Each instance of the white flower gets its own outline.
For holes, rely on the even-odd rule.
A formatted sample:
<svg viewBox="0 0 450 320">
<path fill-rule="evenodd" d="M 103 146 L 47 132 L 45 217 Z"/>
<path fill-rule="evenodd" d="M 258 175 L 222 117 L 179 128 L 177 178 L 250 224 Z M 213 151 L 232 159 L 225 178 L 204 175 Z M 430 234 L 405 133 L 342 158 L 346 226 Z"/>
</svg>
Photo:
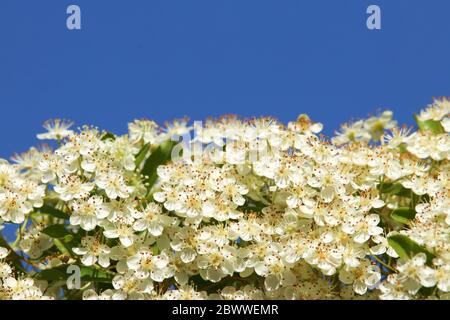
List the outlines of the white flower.
<svg viewBox="0 0 450 320">
<path fill-rule="evenodd" d="M 308 183 L 311 187 L 316 188 L 321 188 L 320 195 L 322 199 L 325 203 L 330 203 L 336 196 L 345 194 L 345 189 L 344 185 L 347 181 L 347 179 L 344 175 L 340 175 L 335 171 L 329 170 L 332 168 L 320 168 L 320 167 L 313 170 L 314 175 L 308 178 Z"/>
<path fill-rule="evenodd" d="M 103 173 L 96 177 L 95 181 L 97 186 L 105 191 L 107 195 L 110 199 L 115 199 L 119 197 L 122 198 L 127 198 L 133 190 L 132 186 L 127 186 L 124 177 L 120 173 L 114 172 L 110 172 L 106 173 Z"/>
<path fill-rule="evenodd" d="M 375 214 L 371 214 L 365 217 L 358 216 L 350 220 L 352 221 L 343 225 L 342 230 L 347 233 L 353 235 L 354 242 L 360 243 L 364 243 L 369 240 L 370 236 L 375 236 L 383 233 L 383 229 L 378 226 L 380 219 L 379 215 Z"/>
<path fill-rule="evenodd" d="M 443 127 L 446 132 L 450 132 L 450 116 L 448 116 L 443 119 L 442 119 L 441 123 Z"/>
<path fill-rule="evenodd" d="M 23 300 L 44 299 L 48 299 L 48 297 L 43 296 L 43 294 L 39 288 L 34 285 L 34 281 L 29 278 L 20 279 L 18 280 L 12 277 L 8 277 L 3 280 L 3 286 L 10 292 L 12 300 Z"/>
<path fill-rule="evenodd" d="M 439 121 L 450 113 L 450 101 L 446 98 L 442 98 L 438 99 L 434 99 L 433 104 L 428 105 L 426 109 L 421 111 L 418 117 L 420 121 L 425 121 L 430 120 Z"/>
<path fill-rule="evenodd" d="M 45 122 L 43 126 L 49 132 L 45 133 L 39 134 L 38 133 L 37 138 L 41 140 L 59 140 L 64 138 L 68 136 L 73 133 L 73 131 L 68 129 L 73 125 L 73 122 L 68 121 L 59 119 L 55 119 L 53 120 L 49 120 Z"/>
<path fill-rule="evenodd" d="M 104 230 L 103 234 L 108 238 L 112 239 L 119 238 L 120 242 L 124 247 L 128 247 L 132 245 L 136 237 L 136 236 L 132 227 L 128 222 L 121 220 L 123 219 L 119 219 L 115 222 L 111 222 L 103 224 Z"/>
<path fill-rule="evenodd" d="M 234 181 L 226 179 L 221 183 L 219 184 L 217 189 L 220 193 L 219 197 L 221 201 L 226 202 L 231 202 L 239 206 L 244 205 L 245 201 L 244 195 L 248 194 L 248 188 L 244 185 L 237 183 Z"/>
<path fill-rule="evenodd" d="M 73 213 L 70 217 L 70 223 L 73 225 L 80 225 L 83 230 L 89 231 L 94 229 L 97 225 L 99 221 L 107 217 L 109 214 L 108 208 L 103 204 L 103 199 L 99 196 L 93 196 L 87 199 L 82 199 L 74 201 L 72 204 Z"/>
<path fill-rule="evenodd" d="M 143 211 L 133 210 L 131 213 L 136 220 L 133 225 L 133 229 L 140 232 L 146 230 L 152 235 L 156 237 L 161 236 L 165 227 L 172 226 L 177 223 L 177 219 L 169 216 L 167 214 L 163 214 L 160 206 L 154 203 L 150 203 Z"/>
<path fill-rule="evenodd" d="M 83 297 L 82 295 L 83 300 L 112 300 L 113 294 L 114 296 L 114 291 L 110 289 L 108 289 L 104 291 L 100 294 L 98 294 L 92 289 L 88 289 L 83 292 Z"/>
<path fill-rule="evenodd" d="M 8 249 L 4 248 L 5 247 L 0 247 L 0 259 L 3 259 L 7 257 L 9 253 Z"/>
<path fill-rule="evenodd" d="M 33 208 L 31 203 L 27 200 L 25 196 L 21 194 L 9 191 L 3 192 L 0 191 L 0 217 L 6 221 L 11 221 L 14 223 L 22 223 L 25 219 L 25 215 L 31 212 Z"/>
<path fill-rule="evenodd" d="M 379 283 L 381 279 L 381 274 L 378 266 L 374 265 L 368 260 L 364 260 L 359 266 L 355 268 L 347 267 L 341 270 L 339 274 L 339 280 L 344 283 L 353 285 L 353 289 L 357 294 L 362 295 L 366 293 L 368 288 L 372 287 Z"/>
<path fill-rule="evenodd" d="M 436 279 L 435 270 L 425 265 L 427 258 L 425 253 L 419 253 L 409 260 L 400 261 L 397 265 L 397 269 L 401 274 L 399 279 L 411 294 L 415 294 L 419 290 L 421 286 L 428 287 L 433 287 L 436 283 Z"/>
<path fill-rule="evenodd" d="M 115 290 L 114 294 L 112 296 L 112 300 L 123 300 L 127 299 L 134 300 L 139 300 L 144 299 L 144 294 L 149 294 L 153 292 L 153 282 L 150 278 L 142 279 L 136 277 L 134 271 L 131 270 L 123 275 L 119 274 L 114 277 L 112 281 L 112 284 Z"/>
<path fill-rule="evenodd" d="M 185 120 L 176 121 L 163 132 L 152 120 L 138 120 L 130 123 L 126 134 L 108 136 L 94 127 L 85 126 L 76 131 L 69 130 L 70 124 L 60 120 L 47 124 L 49 132 L 39 137 L 59 140 L 57 149 L 33 148 L 14 159 L 16 165 L 0 158 L 0 230 L 14 222 L 16 241 L 0 240 L 0 299 L 31 299 L 68 298 L 64 282 L 58 279 L 40 280 L 39 272 L 52 274 L 65 266 L 78 264 L 111 277 L 110 283 L 100 284 L 96 277 L 83 284 L 83 299 L 107 300 L 124 299 L 444 299 L 450 296 L 450 183 L 450 135 L 422 129 L 415 131 L 397 127 L 389 110 L 378 116 L 343 126 L 341 133 L 330 142 L 326 137 L 316 135 L 323 127 L 303 115 L 286 126 L 269 117 L 246 120 L 233 116 L 207 120 L 204 129 L 196 122 L 197 137 L 186 140 L 192 129 Z M 440 98 L 421 113 L 418 119 L 448 130 L 450 102 Z M 400 257 L 391 245 L 395 234 L 400 234 L 432 253 L 433 259 L 422 252 L 411 258 Z M 151 152 L 169 151 L 170 139 L 183 137 L 183 158 L 161 159 Z M 415 206 L 415 218 L 404 224 L 394 223 L 389 217 L 394 209 Z M 372 262 L 373 257 L 387 262 L 389 267 Z M 70 231 L 71 236 L 58 235 L 58 229 Z M 149 172 L 148 162 L 156 166 Z"/>
<path fill-rule="evenodd" d="M 91 266 L 98 262 L 101 267 L 107 268 L 110 264 L 110 260 L 109 256 L 110 252 L 110 248 L 106 245 L 101 243 L 96 237 L 91 236 L 87 236 L 82 238 L 81 243 L 81 247 L 75 247 L 72 249 L 75 254 L 83 256 L 81 258 L 82 264 L 86 266 Z"/>
<path fill-rule="evenodd" d="M 164 294 L 163 299 L 170 300 L 205 300 L 209 297 L 207 297 L 207 293 L 205 291 L 199 292 L 190 286 L 187 285 L 183 285 L 178 288 L 173 290 L 169 290 Z"/>
<path fill-rule="evenodd" d="M 172 276 L 171 269 L 167 267 L 169 263 L 169 258 L 168 254 L 164 251 L 158 255 L 154 255 L 150 249 L 140 249 L 138 253 L 132 256 L 127 259 L 127 265 L 129 269 L 135 271 L 135 276 L 140 279 L 145 279 L 149 277 L 154 281 L 158 282 L 162 282 L 163 280 Z"/>
<path fill-rule="evenodd" d="M 12 269 L 10 265 L 4 262 L 1 262 L 0 260 L 0 279 L 6 278 L 6 277 L 10 276 L 13 270 Z M 1 279 L 0 281 L 0 286 L 1 284 Z M 6 257 L 5 255 L 4 257 Z M 1 288 L 0 290 L 1 292 Z"/>
<path fill-rule="evenodd" d="M 210 251 L 206 254 L 202 255 L 197 258 L 197 265 L 200 270 L 200 275 L 206 280 L 213 282 L 218 282 L 227 275 L 232 275 L 236 270 L 237 256 L 237 252 L 236 248 L 229 246 L 225 246 L 220 250 L 214 249 Z"/>
<path fill-rule="evenodd" d="M 128 124 L 129 135 L 132 142 L 137 142 L 142 139 L 145 143 L 150 143 L 152 144 L 156 142 L 158 137 L 158 125 L 154 121 L 148 120 L 136 120 L 133 122 Z"/>
<path fill-rule="evenodd" d="M 89 192 L 93 190 L 94 186 L 91 182 L 83 182 L 79 176 L 75 175 L 68 175 L 61 177 L 59 183 L 54 186 L 54 189 L 59 195 L 62 201 L 68 201 L 74 199 L 79 199 L 88 196 Z"/>
<path fill-rule="evenodd" d="M 438 289 L 444 292 L 450 292 L 450 264 L 445 264 L 438 267 L 435 274 L 435 276 L 436 280 Z"/>
<path fill-rule="evenodd" d="M 376 236 L 372 236 L 372 241 L 377 244 L 375 246 L 370 247 L 370 252 L 375 255 L 381 255 L 385 253 L 391 257 L 395 258 L 399 257 L 395 250 L 388 244 L 387 238 L 386 238 L 381 235 L 374 235 Z"/>
<path fill-rule="evenodd" d="M 39 258 L 45 251 L 53 246 L 53 240 L 47 235 L 41 232 L 43 228 L 42 225 L 36 224 L 32 224 L 27 231 L 23 236 L 19 243 L 20 248 L 27 254 L 30 258 L 35 259 Z"/>
</svg>

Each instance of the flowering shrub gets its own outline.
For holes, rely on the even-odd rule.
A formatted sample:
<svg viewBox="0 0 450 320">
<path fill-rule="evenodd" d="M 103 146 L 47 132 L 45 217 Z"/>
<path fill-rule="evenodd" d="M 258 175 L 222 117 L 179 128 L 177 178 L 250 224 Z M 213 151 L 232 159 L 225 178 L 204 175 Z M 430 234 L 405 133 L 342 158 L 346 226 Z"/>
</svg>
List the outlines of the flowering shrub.
<svg viewBox="0 0 450 320">
<path fill-rule="evenodd" d="M 450 137 L 450 100 L 437 99 L 416 117 L 418 131 L 398 126 L 390 112 L 342 126 L 341 130 L 331 139 L 318 135 L 323 126 L 303 115 L 286 126 L 270 118 L 243 120 L 231 116 L 191 126 L 184 120 L 176 121 L 163 129 L 151 120 L 137 120 L 129 124 L 127 134 L 119 136 L 87 126 L 73 132 L 70 122 L 55 120 L 45 124 L 47 132 L 37 138 L 58 140 L 54 150 L 49 147 L 32 148 L 27 152 L 0 163 L 0 226 L 16 225 L 16 239 L 12 244 L 0 237 L 0 299 L 444 299 L 450 297 Z"/>
</svg>

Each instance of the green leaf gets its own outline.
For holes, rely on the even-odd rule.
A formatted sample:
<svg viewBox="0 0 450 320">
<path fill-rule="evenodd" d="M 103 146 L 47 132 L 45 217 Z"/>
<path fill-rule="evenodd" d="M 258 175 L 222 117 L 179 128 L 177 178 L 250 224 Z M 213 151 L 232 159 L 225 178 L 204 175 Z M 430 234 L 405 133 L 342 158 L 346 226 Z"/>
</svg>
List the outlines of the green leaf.
<svg viewBox="0 0 450 320">
<path fill-rule="evenodd" d="M 42 232 L 50 236 L 50 237 L 58 239 L 59 238 L 63 238 L 72 234 L 66 229 L 64 225 L 60 224 L 55 224 L 57 225 L 51 225 L 45 228 Z"/>
<path fill-rule="evenodd" d="M 391 215 L 391 218 L 396 221 L 404 224 L 408 224 L 413 220 L 414 220 L 416 213 L 414 209 L 407 207 L 403 207 L 395 209 L 394 209 Z"/>
<path fill-rule="evenodd" d="M 63 211 L 57 209 L 51 206 L 47 205 L 43 205 L 42 207 L 38 209 L 38 212 L 45 214 L 48 214 L 55 217 L 63 219 L 69 219 L 69 214 L 68 214 Z"/>
<path fill-rule="evenodd" d="M 411 193 L 409 189 L 404 188 L 402 184 L 398 183 L 383 183 L 382 187 L 381 188 L 381 193 L 386 193 L 388 194 L 401 196 L 406 197 L 410 197 Z"/>
<path fill-rule="evenodd" d="M 80 274 L 81 280 L 86 281 L 104 282 L 109 283 L 112 281 L 112 274 L 108 272 L 97 269 L 93 267 L 79 266 L 80 270 Z M 53 281 L 57 281 L 66 280 L 73 273 L 67 273 L 67 268 L 71 265 L 63 265 L 50 269 L 42 270 L 38 273 L 36 277 L 41 280 Z"/>
<path fill-rule="evenodd" d="M 104 141 L 109 139 L 114 140 L 115 140 L 115 135 L 113 133 L 109 132 L 104 132 L 101 136 L 101 140 Z"/>
<path fill-rule="evenodd" d="M 136 155 L 135 164 L 137 169 L 139 169 L 140 165 L 147 155 L 150 148 L 150 144 L 148 143 L 149 144 L 145 144 L 139 152 L 137 156 Z"/>
<path fill-rule="evenodd" d="M 59 266 L 61 267 L 51 268 L 53 269 L 42 270 L 38 273 L 37 278 L 41 280 L 54 281 L 65 280 L 70 275 L 66 273 L 66 271 L 68 266 L 63 267 Z"/>
<path fill-rule="evenodd" d="M 90 267 L 82 266 L 81 269 L 81 279 L 85 281 L 105 282 L 109 283 L 111 282 L 113 277 L 112 273 L 94 268 L 95 267 Z"/>
<path fill-rule="evenodd" d="M 153 185 L 156 181 L 158 177 L 157 174 L 157 167 L 164 164 L 170 160 L 172 150 L 176 143 L 176 142 L 168 140 L 160 145 L 153 151 L 148 159 L 147 159 L 141 172 L 145 177 L 144 181 L 148 186 L 149 191 Z"/>
<path fill-rule="evenodd" d="M 438 134 L 445 133 L 445 131 L 440 122 L 439 121 L 431 120 L 421 121 L 416 114 L 414 117 L 418 126 L 421 131 L 430 131 L 435 134 Z"/>
<path fill-rule="evenodd" d="M 399 234 L 388 237 L 388 241 L 389 245 L 393 248 L 400 257 L 406 259 L 414 257 L 417 253 L 425 253 L 427 257 L 427 263 L 430 264 L 435 256 L 425 248 L 421 246 L 406 236 Z"/>
<path fill-rule="evenodd" d="M 248 197 L 244 197 L 246 198 L 246 201 L 244 205 L 238 208 L 241 210 L 245 212 L 262 212 L 262 211 L 267 205 L 260 201 L 256 201 Z"/>
</svg>

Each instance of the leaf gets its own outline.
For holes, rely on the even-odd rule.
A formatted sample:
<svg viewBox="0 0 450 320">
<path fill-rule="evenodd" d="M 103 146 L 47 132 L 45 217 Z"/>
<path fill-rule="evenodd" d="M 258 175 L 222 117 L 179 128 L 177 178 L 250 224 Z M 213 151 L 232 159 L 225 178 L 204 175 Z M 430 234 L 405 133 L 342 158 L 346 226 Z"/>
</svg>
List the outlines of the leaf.
<svg viewBox="0 0 450 320">
<path fill-rule="evenodd" d="M 145 144 L 139 152 L 137 156 L 136 155 L 135 164 L 137 169 L 139 169 L 140 165 L 147 155 L 150 148 L 150 144 L 148 143 L 149 144 Z"/>
<path fill-rule="evenodd" d="M 391 218 L 396 221 L 404 224 L 408 224 L 413 220 L 414 220 L 416 213 L 414 209 L 407 207 L 402 207 L 400 208 L 394 209 L 392 213 L 391 214 Z"/>
<path fill-rule="evenodd" d="M 399 234 L 388 237 L 388 241 L 389 245 L 393 248 L 400 257 L 405 259 L 414 257 L 417 253 L 425 253 L 427 257 L 427 263 L 430 264 L 435 256 L 425 248 L 421 246 L 406 236 Z"/>
<path fill-rule="evenodd" d="M 104 282 L 109 283 L 112 281 L 112 274 L 105 271 L 99 270 L 93 267 L 79 266 L 80 270 L 80 274 L 81 280 L 86 281 Z M 40 280 L 55 281 L 68 280 L 66 279 L 74 273 L 67 273 L 67 270 L 70 265 L 62 265 L 51 269 L 42 270 L 36 275 Z"/>
<path fill-rule="evenodd" d="M 105 282 L 110 283 L 112 280 L 113 276 L 112 274 L 105 271 L 100 270 L 93 267 L 89 267 L 83 266 L 81 268 L 81 279 L 85 281 Z"/>
<path fill-rule="evenodd" d="M 433 120 L 429 120 L 421 121 L 417 115 L 414 115 L 414 117 L 418 126 L 421 131 L 430 131 L 435 134 L 438 134 L 445 133 L 445 131 L 440 122 L 438 121 Z"/>
<path fill-rule="evenodd" d="M 244 197 L 246 198 L 246 201 L 244 205 L 239 208 L 241 210 L 245 212 L 262 212 L 262 211 L 267 205 L 260 201 L 256 201 L 248 197 Z"/>
<path fill-rule="evenodd" d="M 115 135 L 113 133 L 109 132 L 104 132 L 101 137 L 101 140 L 104 141 L 109 139 L 114 140 L 115 140 Z"/>
<path fill-rule="evenodd" d="M 158 177 L 157 174 L 157 167 L 164 164 L 170 160 L 172 150 L 176 142 L 168 140 L 160 145 L 157 149 L 152 152 L 150 156 L 146 161 L 142 170 L 141 173 L 145 176 L 144 181 L 148 186 L 149 191 L 153 185 L 156 181 Z"/>
<path fill-rule="evenodd" d="M 38 209 L 38 212 L 45 214 L 48 214 L 55 217 L 63 219 L 69 219 L 69 214 L 68 214 L 63 211 L 57 209 L 51 206 L 47 205 L 43 205 L 42 207 Z"/>
<path fill-rule="evenodd" d="M 36 277 L 42 280 L 53 281 L 65 280 L 70 275 L 65 272 L 66 268 L 67 270 L 67 265 L 65 268 L 60 267 L 52 268 L 54 269 L 41 270 Z"/>
<path fill-rule="evenodd" d="M 386 193 L 388 194 L 401 196 L 406 197 L 410 197 L 411 193 L 409 189 L 404 188 L 402 184 L 398 183 L 384 183 L 381 188 L 381 193 Z"/>
<path fill-rule="evenodd" d="M 72 234 L 66 229 L 64 225 L 60 224 L 55 224 L 57 225 L 51 225 L 45 228 L 42 232 L 50 236 L 50 237 L 58 239 L 59 238 L 63 238 Z"/>
</svg>

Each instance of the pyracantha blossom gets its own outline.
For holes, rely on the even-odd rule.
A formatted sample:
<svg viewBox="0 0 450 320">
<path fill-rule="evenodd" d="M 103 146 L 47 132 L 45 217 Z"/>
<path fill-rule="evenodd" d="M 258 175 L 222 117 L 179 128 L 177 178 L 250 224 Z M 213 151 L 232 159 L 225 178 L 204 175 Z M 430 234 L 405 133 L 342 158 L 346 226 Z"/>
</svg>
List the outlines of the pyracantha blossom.
<svg viewBox="0 0 450 320">
<path fill-rule="evenodd" d="M 15 239 L 8 241 L 0 235 L 0 299 L 67 299 L 80 298 L 90 300 L 159 299 L 448 299 L 450 295 L 450 135 L 449 99 L 436 99 L 416 116 L 417 127 L 398 126 L 390 111 L 343 125 L 334 137 L 319 135 L 324 126 L 303 114 L 286 125 L 271 117 L 244 119 L 232 115 L 193 124 L 186 119 L 176 120 L 161 127 L 152 120 L 136 120 L 128 124 L 128 132 L 119 136 L 88 125 L 71 131 L 72 122 L 56 120 L 45 123 L 47 133 L 37 135 L 41 139 L 58 140 L 54 147 L 42 146 L 13 157 L 13 163 L 0 159 L 0 229 L 15 227 Z M 66 281 L 72 271 L 79 272 L 79 287 L 68 288 Z"/>
</svg>

